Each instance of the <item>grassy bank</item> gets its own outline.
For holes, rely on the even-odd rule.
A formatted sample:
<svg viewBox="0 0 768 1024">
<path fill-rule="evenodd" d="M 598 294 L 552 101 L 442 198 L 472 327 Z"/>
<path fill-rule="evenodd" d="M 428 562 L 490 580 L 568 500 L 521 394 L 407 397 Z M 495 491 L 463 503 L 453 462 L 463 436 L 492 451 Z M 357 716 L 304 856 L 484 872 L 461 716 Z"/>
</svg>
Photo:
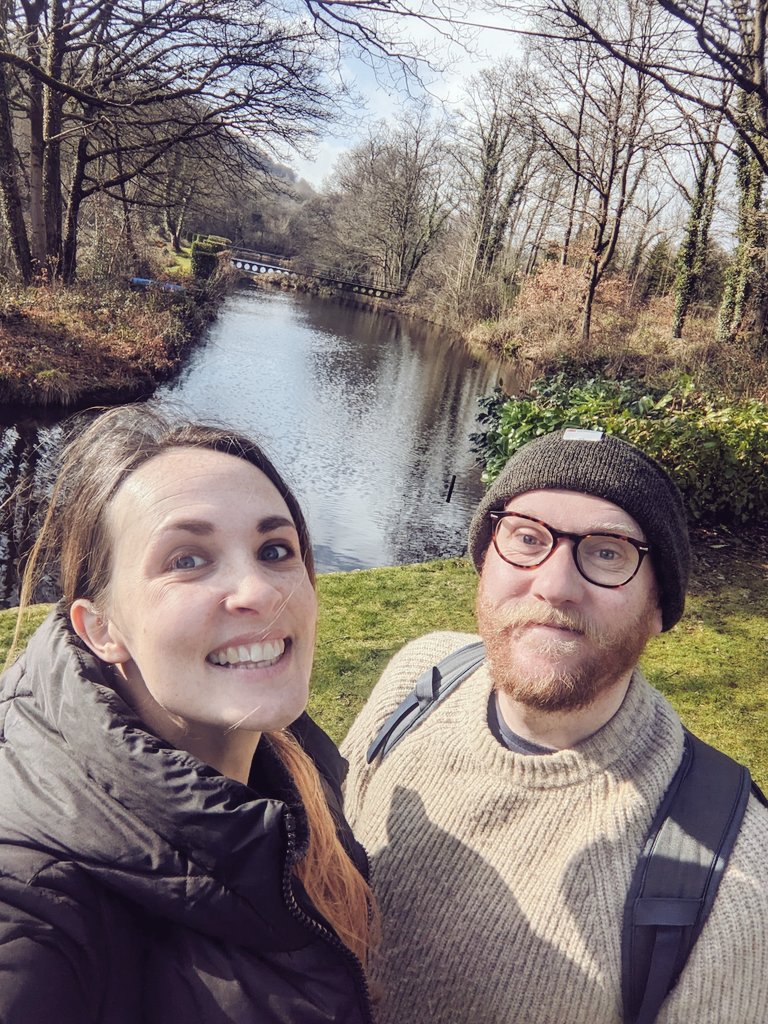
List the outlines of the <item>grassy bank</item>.
<svg viewBox="0 0 768 1024">
<path fill-rule="evenodd" d="M 185 294 L 150 290 L 134 292 L 125 284 L 84 284 L 67 287 L 55 285 L 0 291 L 0 402 L 35 409 L 56 407 L 69 408 L 103 402 L 113 403 L 143 397 L 179 369 L 183 357 L 215 313 L 227 286 L 220 280 L 201 288 L 191 284 Z"/>
<path fill-rule="evenodd" d="M 653 640 L 642 662 L 651 681 L 668 696 L 692 730 L 748 765 L 759 784 L 768 789 L 768 538 L 753 537 L 744 541 L 730 535 L 700 534 L 695 545 L 694 577 L 685 618 L 671 633 Z M 447 560 L 409 566 L 324 575 L 319 578 L 321 615 L 310 709 L 337 741 L 342 738 L 389 658 L 408 640 L 434 629 L 472 630 L 476 575 L 465 560 Z M 0 654 L 4 655 L 15 613 L 3 611 L 0 615 Z M 31 629 L 42 617 L 45 609 L 39 608 L 29 625 Z"/>
</svg>

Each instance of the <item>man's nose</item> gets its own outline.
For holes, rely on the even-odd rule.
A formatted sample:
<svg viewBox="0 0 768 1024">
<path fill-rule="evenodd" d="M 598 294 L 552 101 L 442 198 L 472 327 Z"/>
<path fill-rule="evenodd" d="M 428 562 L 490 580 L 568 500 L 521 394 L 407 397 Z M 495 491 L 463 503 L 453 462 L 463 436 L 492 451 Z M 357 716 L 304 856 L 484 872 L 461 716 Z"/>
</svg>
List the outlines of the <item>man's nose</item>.
<svg viewBox="0 0 768 1024">
<path fill-rule="evenodd" d="M 573 541 L 563 538 L 558 542 L 546 561 L 532 571 L 532 594 L 556 606 L 562 604 L 577 602 L 583 595 L 586 582 L 578 570 L 573 555 Z"/>
</svg>

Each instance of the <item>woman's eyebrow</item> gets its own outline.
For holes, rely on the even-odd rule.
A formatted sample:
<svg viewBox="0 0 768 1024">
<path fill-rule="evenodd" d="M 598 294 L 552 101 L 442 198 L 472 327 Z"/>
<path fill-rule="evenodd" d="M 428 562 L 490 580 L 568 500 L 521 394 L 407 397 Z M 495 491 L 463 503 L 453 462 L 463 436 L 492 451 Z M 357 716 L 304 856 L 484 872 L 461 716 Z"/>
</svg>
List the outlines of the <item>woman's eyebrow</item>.
<svg viewBox="0 0 768 1024">
<path fill-rule="evenodd" d="M 201 536 L 210 534 L 214 532 L 215 528 L 211 522 L 202 520 L 181 520 L 167 523 L 158 531 L 162 534 L 173 532 L 186 532 Z"/>
<path fill-rule="evenodd" d="M 280 515 L 273 515 L 260 520 L 256 528 L 262 533 L 267 533 L 277 529 L 281 529 L 287 527 L 296 530 L 295 524 L 291 518 Z"/>
<path fill-rule="evenodd" d="M 174 532 L 186 532 L 198 536 L 210 535 L 216 531 L 216 525 L 210 521 L 192 519 L 168 522 L 158 531 L 162 534 Z M 295 530 L 295 524 L 291 518 L 281 515 L 271 515 L 263 518 L 256 523 L 256 528 L 259 533 L 265 534 L 277 529 L 289 528 Z"/>
</svg>

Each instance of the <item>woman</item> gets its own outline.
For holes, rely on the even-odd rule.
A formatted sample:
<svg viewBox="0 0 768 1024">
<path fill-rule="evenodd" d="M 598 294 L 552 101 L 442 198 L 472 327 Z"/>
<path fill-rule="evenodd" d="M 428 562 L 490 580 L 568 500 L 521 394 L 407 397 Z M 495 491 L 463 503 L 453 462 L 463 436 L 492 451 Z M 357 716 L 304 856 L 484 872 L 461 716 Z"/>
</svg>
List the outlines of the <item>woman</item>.
<svg viewBox="0 0 768 1024">
<path fill-rule="evenodd" d="M 105 413 L 68 447 L 26 575 L 21 604 L 27 604 L 34 580 L 55 561 L 63 598 L 3 678 L 0 694 L 0 1019 L 18 1024 L 128 1024 L 371 1021 L 363 964 L 368 949 L 371 915 L 365 854 L 353 839 L 339 807 L 343 763 L 330 739 L 303 712 L 306 705 L 317 618 L 313 566 L 307 528 L 295 498 L 261 450 L 247 439 L 203 426 L 172 424 L 148 409 L 126 408 Z"/>
</svg>

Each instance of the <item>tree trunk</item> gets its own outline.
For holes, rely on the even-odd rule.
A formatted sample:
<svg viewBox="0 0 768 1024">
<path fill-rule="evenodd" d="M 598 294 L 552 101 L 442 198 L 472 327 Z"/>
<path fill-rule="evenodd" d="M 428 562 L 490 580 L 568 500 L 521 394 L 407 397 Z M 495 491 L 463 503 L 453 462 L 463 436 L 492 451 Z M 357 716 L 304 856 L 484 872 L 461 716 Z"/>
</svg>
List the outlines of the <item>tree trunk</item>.
<svg viewBox="0 0 768 1024">
<path fill-rule="evenodd" d="M 43 91 L 39 82 L 31 82 L 28 109 L 30 136 L 29 189 L 29 208 L 31 245 L 34 258 L 38 265 L 42 266 L 45 260 L 46 248 L 46 231 L 44 214 L 43 185 L 44 144 L 43 133 Z"/>
<path fill-rule="evenodd" d="M 29 175 L 29 207 L 30 241 L 33 258 L 39 268 L 45 260 L 46 242 L 45 221 L 43 207 L 43 171 L 44 149 L 43 124 L 43 84 L 33 76 L 29 76 L 27 88 L 27 110 L 30 140 Z M 40 20 L 44 7 L 44 0 L 24 0 L 23 5 L 26 21 L 25 35 L 28 60 L 36 68 L 42 68 L 40 40 Z"/>
<path fill-rule="evenodd" d="M 581 181 L 582 136 L 589 78 L 588 72 L 580 100 L 576 130 L 576 139 L 573 183 L 561 258 L 561 263 L 563 267 L 567 266 L 571 240 L 572 236 Z"/>
<path fill-rule="evenodd" d="M 701 225 L 711 154 L 707 151 L 699 166 L 685 231 L 684 239 L 679 252 L 677 262 L 677 273 L 675 285 L 675 308 L 672 329 L 672 339 L 681 339 L 685 320 L 696 286 L 695 266 L 701 230 Z"/>
<path fill-rule="evenodd" d="M 63 118 L 63 95 L 46 85 L 43 91 L 43 135 L 45 144 L 43 164 L 43 205 L 46 235 L 46 262 L 50 276 L 58 276 L 63 261 L 62 248 L 62 207 L 61 152 L 60 136 Z M 52 0 L 50 10 L 50 27 L 46 68 L 47 74 L 57 80 L 61 78 L 63 65 L 64 51 L 63 5 L 61 0 Z"/>
<path fill-rule="evenodd" d="M 746 328 L 751 314 L 756 325 L 765 320 L 763 309 L 766 297 L 762 274 L 766 245 L 765 216 L 761 210 L 764 176 L 761 164 L 748 150 L 745 144 L 740 143 L 738 152 L 739 162 L 737 177 L 739 192 L 739 214 L 738 245 L 728 272 L 719 316 L 718 339 L 725 344 L 732 344 Z"/>
<path fill-rule="evenodd" d="M 77 241 L 79 214 L 80 207 L 83 199 L 83 184 L 87 159 L 88 145 L 88 139 L 84 136 L 79 140 L 76 156 L 66 215 L 66 232 L 63 245 L 61 271 L 64 282 L 70 285 L 75 280 L 77 268 Z"/>
<path fill-rule="evenodd" d="M 588 273 L 588 279 L 584 297 L 582 317 L 581 336 L 580 340 L 583 348 L 588 346 L 590 339 L 592 314 L 596 292 L 598 284 L 598 265 L 596 256 L 590 259 Z"/>
<path fill-rule="evenodd" d="M 586 347 L 590 339 L 592 314 L 595 296 L 599 282 L 607 264 L 607 260 L 604 253 L 606 246 L 604 238 L 608 220 L 608 195 L 601 193 L 598 209 L 597 220 L 595 225 L 592 244 L 588 259 L 587 276 L 587 284 L 584 292 L 582 322 L 581 339 L 582 346 Z"/>
<path fill-rule="evenodd" d="M 24 285 L 31 283 L 33 276 L 33 267 L 28 237 L 23 215 L 16 168 L 16 157 L 12 132 L 12 116 L 8 100 L 8 77 L 5 64 L 0 63 L 0 211 L 18 273 Z"/>
</svg>

